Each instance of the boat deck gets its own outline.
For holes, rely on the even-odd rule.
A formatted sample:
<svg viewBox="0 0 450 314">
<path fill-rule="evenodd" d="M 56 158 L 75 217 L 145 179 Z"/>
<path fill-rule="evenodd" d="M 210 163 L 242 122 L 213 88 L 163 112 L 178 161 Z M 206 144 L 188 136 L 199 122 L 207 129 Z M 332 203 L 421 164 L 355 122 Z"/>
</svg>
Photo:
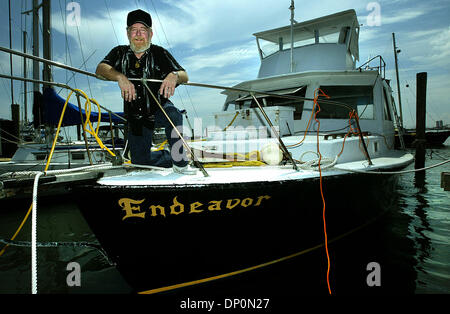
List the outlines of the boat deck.
<svg viewBox="0 0 450 314">
<path fill-rule="evenodd" d="M 274 182 L 294 180 L 302 180 L 318 178 L 319 172 L 315 169 L 302 169 L 300 164 L 297 172 L 291 165 L 279 166 L 266 166 L 252 167 L 250 166 L 226 168 L 207 168 L 206 170 L 209 176 L 204 176 L 201 171 L 194 175 L 184 175 L 172 172 L 172 169 L 138 169 L 127 166 L 130 169 L 124 169 L 118 173 L 116 168 L 116 175 L 110 175 L 106 172 L 104 176 L 96 182 L 100 185 L 111 186 L 181 186 L 192 185 L 199 186 L 213 184 L 248 183 L 265 182 Z M 367 160 L 337 164 L 333 167 L 327 169 L 323 169 L 322 176 L 332 176 L 352 173 L 355 171 L 375 171 L 397 169 L 405 167 L 413 161 L 413 156 L 408 153 L 401 153 L 401 156 L 383 157 L 372 159 L 373 165 L 369 166 Z M 327 166 L 323 163 L 322 167 Z"/>
</svg>

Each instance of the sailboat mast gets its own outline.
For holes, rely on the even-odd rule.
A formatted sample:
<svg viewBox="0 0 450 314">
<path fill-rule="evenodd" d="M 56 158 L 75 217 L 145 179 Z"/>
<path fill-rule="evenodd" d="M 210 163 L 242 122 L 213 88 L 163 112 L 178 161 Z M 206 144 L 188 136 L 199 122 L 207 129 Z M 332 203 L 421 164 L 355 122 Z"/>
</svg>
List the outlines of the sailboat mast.
<svg viewBox="0 0 450 314">
<path fill-rule="evenodd" d="M 51 41 L 51 1 L 48 0 L 44 0 L 42 4 L 43 6 L 43 57 L 48 60 L 52 60 Z M 43 64 L 43 81 L 52 81 L 51 68 L 49 64 Z"/>
<path fill-rule="evenodd" d="M 403 116 L 402 111 L 401 94 L 400 87 L 399 74 L 398 67 L 397 50 L 395 38 L 395 33 L 392 33 L 393 38 L 394 54 L 395 60 L 396 76 L 398 93 L 398 97 L 400 116 L 400 122 L 402 128 L 403 126 Z"/>
<path fill-rule="evenodd" d="M 37 57 L 39 57 L 39 11 L 40 5 L 38 4 L 38 0 L 33 0 L 33 8 L 32 12 L 33 16 L 33 55 Z M 33 79 L 37 81 L 40 79 L 39 67 L 39 63 L 37 60 L 33 60 Z M 39 92 L 39 83 L 33 83 L 33 92 Z"/>
<path fill-rule="evenodd" d="M 28 122 L 28 118 L 27 101 L 27 82 L 24 82 L 24 121 L 27 122 Z M 27 51 L 26 46 L 27 32 L 25 31 L 23 31 L 23 51 L 26 55 Z M 25 58 L 23 58 L 23 74 L 24 78 L 27 78 L 27 59 Z"/>
<path fill-rule="evenodd" d="M 9 44 L 11 50 L 12 48 L 12 41 L 11 22 L 11 0 L 9 0 Z M 11 84 L 10 82 L 11 88 L 11 94 L 12 104 L 14 104 L 14 94 L 13 79 L 11 79 Z M 10 55 L 10 71 L 12 77 L 13 75 L 13 57 L 11 53 Z"/>
</svg>

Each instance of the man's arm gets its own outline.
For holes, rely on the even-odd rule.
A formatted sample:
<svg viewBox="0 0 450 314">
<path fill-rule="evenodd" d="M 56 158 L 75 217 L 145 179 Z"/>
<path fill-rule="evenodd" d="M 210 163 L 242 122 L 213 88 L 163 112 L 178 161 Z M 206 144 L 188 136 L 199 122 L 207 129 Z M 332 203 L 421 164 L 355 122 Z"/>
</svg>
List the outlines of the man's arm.
<svg viewBox="0 0 450 314">
<path fill-rule="evenodd" d="M 102 78 L 113 81 L 117 81 L 120 88 L 122 97 L 124 100 L 129 102 L 136 99 L 136 94 L 134 84 L 128 80 L 126 76 L 116 70 L 111 66 L 105 63 L 100 63 L 97 67 L 96 71 L 96 75 Z"/>
</svg>

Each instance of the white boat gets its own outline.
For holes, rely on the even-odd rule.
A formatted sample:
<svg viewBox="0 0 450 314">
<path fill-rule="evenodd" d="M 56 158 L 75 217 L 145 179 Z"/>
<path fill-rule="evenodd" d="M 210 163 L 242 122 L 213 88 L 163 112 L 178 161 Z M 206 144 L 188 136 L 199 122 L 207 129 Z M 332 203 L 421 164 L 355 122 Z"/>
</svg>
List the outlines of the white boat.
<svg viewBox="0 0 450 314">
<path fill-rule="evenodd" d="M 327 222 L 329 239 L 335 239 L 372 221 L 383 212 L 370 206 L 383 195 L 383 190 L 395 188 L 395 175 L 374 175 L 375 172 L 391 172 L 408 166 L 414 159 L 407 151 L 394 149 L 396 110 L 389 81 L 384 77 L 384 67 L 381 56 L 377 68 L 357 68 L 359 24 L 355 11 L 349 10 L 320 18 L 254 34 L 261 57 L 261 65 L 257 78 L 222 90 L 227 96 L 222 112 L 215 114 L 216 130 L 208 130 L 208 138 L 188 143 L 195 156 L 194 165 L 203 166 L 195 176 L 178 174 L 169 169 L 144 169 L 127 166 L 104 174 L 96 183 L 74 187 L 78 191 L 95 196 L 88 201 L 79 200 L 78 204 L 91 228 L 126 280 L 139 292 L 154 293 L 192 284 L 201 277 L 207 281 L 300 251 L 324 245 L 324 216 Z M 187 83 L 187 85 L 201 86 L 206 84 Z"/>
<path fill-rule="evenodd" d="M 68 169 L 88 166 L 94 164 L 98 164 L 107 163 L 112 161 L 112 156 L 104 149 L 97 144 L 90 143 L 90 148 L 87 150 L 84 142 L 80 141 L 65 143 L 59 143 L 55 148 L 51 163 L 49 165 L 48 170 Z M 19 144 L 16 152 L 9 161 L 0 162 L 0 174 L 21 172 L 28 171 L 44 171 L 51 150 L 51 146 L 41 143 L 27 143 L 23 144 Z M 123 144 L 122 147 L 116 147 L 119 156 L 123 149 Z M 113 150 L 112 146 L 108 144 L 109 150 Z"/>
</svg>

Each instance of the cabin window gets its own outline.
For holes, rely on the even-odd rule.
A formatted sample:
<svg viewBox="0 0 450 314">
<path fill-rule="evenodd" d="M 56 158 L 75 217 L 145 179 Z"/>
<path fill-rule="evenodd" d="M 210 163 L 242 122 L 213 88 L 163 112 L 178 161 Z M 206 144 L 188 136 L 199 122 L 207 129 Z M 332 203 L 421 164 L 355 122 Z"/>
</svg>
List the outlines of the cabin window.
<svg viewBox="0 0 450 314">
<path fill-rule="evenodd" d="M 259 39 L 260 50 L 262 58 L 265 58 L 283 49 L 283 45 L 282 38 L 280 41 L 280 39 L 276 42 L 269 41 L 267 40 Z"/>
<path fill-rule="evenodd" d="M 348 119 L 351 110 L 355 110 L 357 113 L 360 119 L 367 119 L 371 120 L 375 118 L 373 99 L 373 86 L 321 86 L 320 89 L 331 98 L 325 100 L 336 101 L 342 104 L 330 104 L 322 102 L 326 97 L 320 97 L 318 102 L 320 106 L 320 111 L 317 116 L 318 118 L 325 119 Z"/>
<path fill-rule="evenodd" d="M 72 160 L 83 160 L 85 159 L 85 155 L 84 152 L 72 152 L 71 154 Z"/>
<path fill-rule="evenodd" d="M 35 159 L 38 160 L 45 160 L 47 156 L 47 154 L 45 153 L 35 153 L 34 156 L 35 154 Z"/>
<path fill-rule="evenodd" d="M 320 34 L 319 32 L 319 43 L 338 43 L 339 41 L 340 36 L 340 32 L 336 32 L 328 33 L 328 32 L 324 34 Z"/>
</svg>

